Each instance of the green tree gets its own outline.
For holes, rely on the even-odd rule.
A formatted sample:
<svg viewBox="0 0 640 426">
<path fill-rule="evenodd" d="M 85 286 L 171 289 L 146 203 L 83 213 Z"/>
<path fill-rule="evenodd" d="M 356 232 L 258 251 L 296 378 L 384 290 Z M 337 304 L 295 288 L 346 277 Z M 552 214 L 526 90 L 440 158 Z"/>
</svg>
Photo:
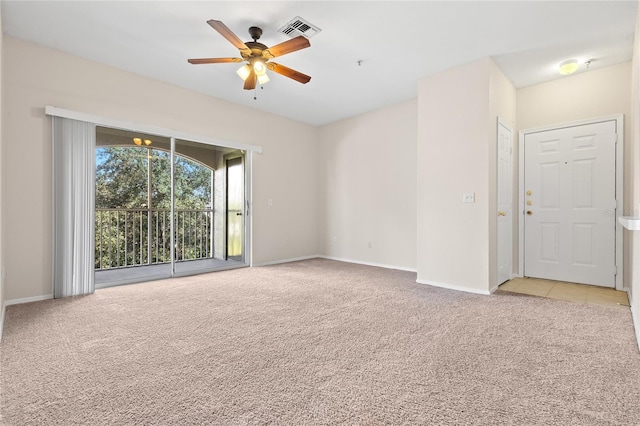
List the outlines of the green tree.
<svg viewBox="0 0 640 426">
<path fill-rule="evenodd" d="M 96 215 L 96 248 L 95 265 L 96 269 L 146 264 L 150 258 L 152 263 L 162 263 L 170 261 L 170 219 L 169 212 L 171 205 L 171 162 L 170 153 L 161 150 L 138 147 L 101 147 L 96 149 L 96 206 L 99 210 Z M 180 260 L 208 257 L 210 248 L 209 233 L 202 230 L 210 229 L 212 216 L 209 211 L 185 212 L 180 210 L 202 210 L 210 208 L 212 189 L 211 170 L 197 162 L 181 156 L 176 156 L 174 171 L 176 216 L 176 257 Z M 149 163 L 151 167 L 151 206 L 148 202 Z"/>
<path fill-rule="evenodd" d="M 163 150 L 134 147 L 101 147 L 96 150 L 96 208 L 147 208 L 148 190 L 148 153 L 151 153 L 152 182 L 151 187 L 152 202 L 151 209 L 169 209 L 171 202 L 171 173 L 170 154 Z M 196 162 L 181 156 L 176 156 L 175 171 L 175 187 L 176 209 L 204 209 L 211 201 L 211 170 Z"/>
<path fill-rule="evenodd" d="M 147 199 L 147 158 L 146 149 L 123 147 L 96 148 L 96 208 L 137 208 L 146 207 Z"/>
</svg>

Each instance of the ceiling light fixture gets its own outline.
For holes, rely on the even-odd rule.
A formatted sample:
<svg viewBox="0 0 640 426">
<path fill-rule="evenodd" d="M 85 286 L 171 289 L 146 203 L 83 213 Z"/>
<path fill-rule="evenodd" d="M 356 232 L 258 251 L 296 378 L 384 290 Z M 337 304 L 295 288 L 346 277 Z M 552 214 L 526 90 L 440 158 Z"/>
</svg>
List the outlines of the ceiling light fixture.
<svg viewBox="0 0 640 426">
<path fill-rule="evenodd" d="M 238 75 L 243 81 L 247 79 L 250 74 L 251 70 L 250 66 L 247 64 L 245 64 L 237 70 L 237 73 Z"/>
<path fill-rule="evenodd" d="M 266 73 L 265 74 L 258 76 L 258 83 L 261 85 L 263 85 L 269 81 L 271 81 Z"/>
<path fill-rule="evenodd" d="M 564 75 L 569 75 L 577 71 L 579 67 L 578 61 L 576 59 L 572 59 L 564 62 L 560 64 L 558 70 L 559 74 Z"/>
<path fill-rule="evenodd" d="M 253 68 L 257 76 L 262 76 L 266 74 L 267 68 L 264 62 L 260 60 L 255 60 L 253 63 Z"/>
<path fill-rule="evenodd" d="M 247 64 L 244 65 L 237 70 L 237 74 L 243 81 L 247 79 L 251 73 L 252 67 L 254 72 L 257 77 L 257 80 L 260 85 L 264 85 L 266 83 L 270 80 L 267 74 L 267 67 L 264 62 L 259 60 L 254 60 L 251 65 Z"/>
<path fill-rule="evenodd" d="M 153 143 L 152 142 L 152 141 L 148 139 L 144 139 L 144 140 L 138 137 L 133 138 L 134 145 L 141 146 L 144 142 L 144 145 L 148 146 Z"/>
</svg>

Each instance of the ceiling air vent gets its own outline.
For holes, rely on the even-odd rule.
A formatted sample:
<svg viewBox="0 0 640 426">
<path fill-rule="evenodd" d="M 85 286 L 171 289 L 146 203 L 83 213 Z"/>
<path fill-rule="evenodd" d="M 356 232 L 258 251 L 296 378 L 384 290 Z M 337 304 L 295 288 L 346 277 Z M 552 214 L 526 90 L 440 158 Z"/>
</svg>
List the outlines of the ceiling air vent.
<svg viewBox="0 0 640 426">
<path fill-rule="evenodd" d="M 303 34 L 306 38 L 310 38 L 315 35 L 321 31 L 321 29 L 298 16 L 297 16 L 284 26 L 278 30 L 280 32 L 293 38 Z"/>
</svg>

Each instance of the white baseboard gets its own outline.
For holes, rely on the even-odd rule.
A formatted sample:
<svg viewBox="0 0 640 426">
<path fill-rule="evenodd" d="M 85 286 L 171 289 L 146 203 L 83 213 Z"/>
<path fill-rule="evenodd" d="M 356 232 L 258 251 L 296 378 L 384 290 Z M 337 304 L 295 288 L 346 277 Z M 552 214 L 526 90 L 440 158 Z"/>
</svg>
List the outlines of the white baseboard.
<svg viewBox="0 0 640 426">
<path fill-rule="evenodd" d="M 633 323 L 637 341 L 639 352 L 640 350 L 640 323 L 638 322 L 638 318 L 633 306 L 631 306 L 631 311 Z"/>
<path fill-rule="evenodd" d="M 368 262 L 350 259 L 329 256 L 319 255 L 317 257 L 329 260 L 339 261 L 349 263 L 359 264 L 368 266 L 379 267 L 387 269 L 391 269 L 404 271 L 411 272 L 417 272 L 417 270 L 413 268 L 409 268 L 400 266 L 384 264 L 372 262 Z"/>
<path fill-rule="evenodd" d="M 640 322 L 638 317 L 638 313 L 635 311 L 632 296 L 630 291 L 627 287 L 626 291 L 628 296 L 632 318 L 635 333 L 638 346 L 639 351 L 640 349 Z"/>
<path fill-rule="evenodd" d="M 48 295 L 38 296 L 26 298 L 7 300 L 3 303 L 0 316 L 0 341 L 1 343 L 3 333 L 5 316 L 7 306 L 18 304 L 33 302 L 52 299 L 54 295 L 50 294 Z"/>
<path fill-rule="evenodd" d="M 423 284 L 438 287 L 459 291 L 477 294 L 485 295 L 489 295 L 492 293 L 487 290 L 481 290 L 479 289 L 452 285 L 444 283 L 439 283 L 430 281 L 420 280 L 419 279 L 415 281 L 420 284 Z"/>
<path fill-rule="evenodd" d="M 251 267 L 257 267 L 274 265 L 293 262 L 312 259 L 322 257 L 319 255 L 308 255 L 310 256 L 305 256 L 293 258 L 285 259 L 278 260 L 251 264 Z"/>
<path fill-rule="evenodd" d="M 46 300 L 53 299 L 53 294 L 47 294 L 49 295 L 44 295 L 25 298 L 7 300 L 5 303 L 6 306 L 34 302 Z"/>
<path fill-rule="evenodd" d="M 6 303 L 3 303 L 0 316 L 0 342 L 2 341 L 2 337 L 3 333 L 4 323 L 6 308 Z"/>
</svg>

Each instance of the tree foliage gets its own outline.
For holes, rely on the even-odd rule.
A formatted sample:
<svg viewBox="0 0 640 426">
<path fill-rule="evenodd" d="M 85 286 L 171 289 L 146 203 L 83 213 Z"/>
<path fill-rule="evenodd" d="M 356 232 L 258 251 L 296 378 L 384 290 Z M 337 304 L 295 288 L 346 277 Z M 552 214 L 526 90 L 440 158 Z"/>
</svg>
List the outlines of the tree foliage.
<svg viewBox="0 0 640 426">
<path fill-rule="evenodd" d="M 96 150 L 96 208 L 140 208 L 169 209 L 171 204 L 171 174 L 170 153 L 161 150 L 136 147 L 101 147 Z M 176 156 L 175 169 L 175 191 L 176 209 L 202 209 L 211 204 L 211 170 L 196 162 L 181 156 Z M 149 163 L 151 163 L 151 206 L 148 206 L 148 177 Z"/>
<path fill-rule="evenodd" d="M 170 262 L 171 222 L 171 160 L 169 152 L 139 147 L 101 147 L 96 150 L 96 196 L 95 269 L 104 269 L 149 264 Z M 175 260 L 186 260 L 210 257 L 212 248 L 211 237 L 212 215 L 211 211 L 212 173 L 210 169 L 185 157 L 176 156 L 174 171 L 174 186 L 176 213 L 174 220 L 175 226 Z M 149 206 L 149 166 L 151 170 L 151 201 Z"/>
</svg>

